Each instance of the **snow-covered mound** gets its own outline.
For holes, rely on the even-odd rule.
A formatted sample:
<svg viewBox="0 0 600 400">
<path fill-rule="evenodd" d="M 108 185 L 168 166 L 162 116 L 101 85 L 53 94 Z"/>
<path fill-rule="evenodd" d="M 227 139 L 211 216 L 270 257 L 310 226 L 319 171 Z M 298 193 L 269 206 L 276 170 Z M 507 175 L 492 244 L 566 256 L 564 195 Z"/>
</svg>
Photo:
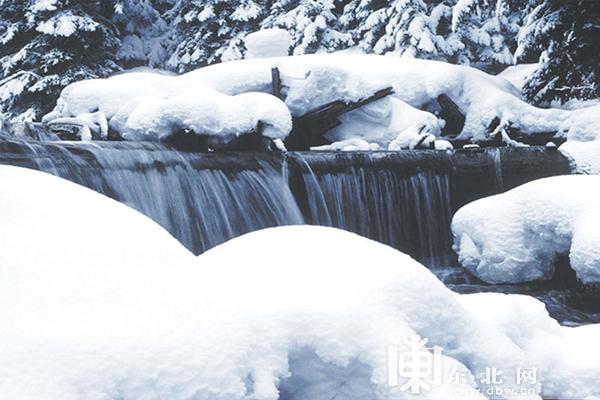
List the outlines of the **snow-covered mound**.
<svg viewBox="0 0 600 400">
<path fill-rule="evenodd" d="M 11 167 L 0 167 L 2 223 L 0 233 L 4 247 L 0 255 L 0 343 L 0 390 L 3 399 L 137 399 L 141 398 L 264 399 L 402 399 L 412 397 L 405 387 L 407 376 L 390 374 L 390 358 L 405 347 L 407 338 L 428 338 L 427 347 L 442 346 L 442 355 L 418 348 L 412 356 L 436 363 L 442 383 L 422 392 L 420 398 L 483 398 L 475 389 L 509 391 L 505 398 L 534 398 L 566 395 L 577 398 L 600 393 L 597 340 L 590 340 L 598 328 L 567 330 L 549 318 L 541 303 L 526 297 L 507 296 L 483 303 L 451 292 L 427 269 L 397 250 L 355 235 L 330 228 L 304 226 L 275 228 L 249 234 L 220 246 L 195 259 L 156 224 L 132 210 L 91 191 L 47 174 Z M 490 365 L 502 371 L 502 383 L 486 385 L 481 379 Z M 518 367 L 537 368 L 537 381 L 516 383 Z M 586 339 L 585 351 L 573 366 L 567 362 L 573 351 L 582 351 L 580 339 Z M 540 351 L 547 342 L 558 352 L 552 356 Z M 486 315 L 503 315 L 490 324 Z"/>
<path fill-rule="evenodd" d="M 111 78 L 78 82 L 64 89 L 54 111 L 45 117 L 45 121 L 76 116 L 101 110 L 109 121 L 117 114 L 128 114 L 132 109 L 130 102 L 140 97 L 165 98 L 185 95 L 189 99 L 206 92 L 207 86 L 230 96 L 251 92 L 272 93 L 272 68 L 277 67 L 281 73 L 282 94 L 292 115 L 299 116 L 333 101 L 353 102 L 367 98 L 380 89 L 391 86 L 394 91 L 392 102 L 388 99 L 352 112 L 342 118 L 343 125 L 328 133 L 329 140 L 336 141 L 359 138 L 386 148 L 400 136 L 392 148 L 408 147 L 416 136 L 437 135 L 446 122 L 423 110 L 435 111 L 439 106 L 437 102 L 440 95 L 448 96 L 467 117 L 462 132 L 449 132 L 459 134 L 459 139 L 487 139 L 493 134 L 517 130 L 524 136 L 550 132 L 562 136 L 584 140 L 595 139 L 600 131 L 600 121 L 596 118 L 598 107 L 590 107 L 576 110 L 540 109 L 525 103 L 520 97 L 519 91 L 509 81 L 472 68 L 433 61 L 342 52 L 338 53 L 271 58 L 247 59 L 208 66 L 177 77 L 141 72 L 119 75 Z M 403 120 L 413 121 L 413 125 L 407 126 Z"/>
<path fill-rule="evenodd" d="M 387 97 L 374 102 L 345 114 L 340 117 L 342 124 L 327 133 L 326 137 L 334 142 L 356 138 L 368 141 L 389 150 L 412 149 L 419 143 L 423 144 L 427 141 L 433 141 L 440 134 L 443 123 L 431 113 L 417 109 L 395 97 Z"/>
<path fill-rule="evenodd" d="M 293 40 L 290 34 L 285 30 L 277 28 L 272 29 L 264 29 L 250 34 L 245 37 L 244 42 L 247 49 L 246 58 L 262 58 L 287 56 Z"/>
<path fill-rule="evenodd" d="M 573 175 L 547 178 L 531 182 L 504 193 L 475 201 L 461 208 L 453 217 L 452 228 L 455 240 L 455 249 L 462 265 L 484 281 L 492 283 L 519 282 L 550 279 L 554 271 L 554 256 L 568 252 L 571 266 L 580 280 L 586 283 L 600 282 L 600 231 L 597 224 L 600 219 L 600 175 Z"/>
<path fill-rule="evenodd" d="M 117 129 L 125 140 L 156 140 L 163 139 L 184 129 L 207 135 L 217 143 L 227 143 L 233 138 L 252 131 L 259 131 L 263 136 L 275 139 L 285 139 L 291 131 L 292 119 L 288 109 L 282 101 L 273 96 L 262 93 L 245 93 L 234 96 L 228 96 L 206 87 L 200 92 L 189 92 L 169 98 L 147 97 L 133 99 L 120 110 L 111 121 L 111 126 Z"/>
<path fill-rule="evenodd" d="M 520 91 L 522 91 L 524 85 L 528 78 L 535 72 L 538 67 L 538 63 L 534 63 L 530 64 L 522 64 L 510 66 L 497 75 L 499 77 L 505 79 L 511 83 Z"/>
<path fill-rule="evenodd" d="M 600 141 L 585 142 L 571 141 L 567 141 L 558 149 L 571 160 L 571 166 L 574 173 L 585 174 L 600 174 Z"/>
</svg>

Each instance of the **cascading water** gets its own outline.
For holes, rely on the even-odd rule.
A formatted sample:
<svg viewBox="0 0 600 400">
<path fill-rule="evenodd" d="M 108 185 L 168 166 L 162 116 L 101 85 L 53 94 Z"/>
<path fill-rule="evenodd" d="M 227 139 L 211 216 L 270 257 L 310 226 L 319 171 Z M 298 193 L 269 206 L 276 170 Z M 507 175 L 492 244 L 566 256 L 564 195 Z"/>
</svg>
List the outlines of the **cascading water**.
<svg viewBox="0 0 600 400">
<path fill-rule="evenodd" d="M 452 216 L 452 207 L 450 199 L 450 183 L 448 174 L 425 171 L 408 172 L 404 169 L 387 169 L 373 157 L 365 167 L 362 156 L 355 159 L 349 155 L 343 158 L 324 154 L 294 154 L 288 164 L 299 166 L 301 182 L 291 186 L 297 188 L 302 187 L 306 199 L 304 212 L 308 223 L 342 228 L 384 243 L 410 254 L 432 268 L 454 264 L 454 256 L 451 249 L 450 221 Z M 311 162 L 317 169 L 311 167 Z"/>
<path fill-rule="evenodd" d="M 163 226 L 193 252 L 199 253 L 246 232 L 273 226 L 308 223 L 342 228 L 390 245 L 411 255 L 433 269 L 455 264 L 455 256 L 451 248 L 450 220 L 455 210 L 468 202 L 540 177 L 568 173 L 570 164 L 559 153 L 540 149 L 500 149 L 446 152 L 442 151 L 364 152 L 310 152 L 281 155 L 261 153 L 184 153 L 158 144 L 123 142 L 72 143 L 65 142 L 0 141 L 0 163 L 16 165 L 42 170 L 78 183 L 123 202 L 145 214 Z"/>
<path fill-rule="evenodd" d="M 139 143 L 67 144 L 37 144 L 13 142 L 1 146 L 6 154 L 8 145 L 19 156 L 2 162 L 38 169 L 70 180 L 105 194 L 134 208 L 148 216 L 160 224 L 192 251 L 198 254 L 225 241 L 248 232 L 268 227 L 304 223 L 303 218 L 289 189 L 281 176 L 280 161 L 265 156 L 257 158 L 250 154 L 224 155 L 182 153 L 157 144 Z"/>
<path fill-rule="evenodd" d="M 277 155 L 261 153 L 234 153 L 200 154 L 180 152 L 158 144 L 142 143 L 96 143 L 32 142 L 0 140 L 0 163 L 39 169 L 70 180 L 110 196 L 142 212 L 163 226 L 193 252 L 200 253 L 229 239 L 247 232 L 272 226 L 308 223 L 342 228 L 390 245 L 407 253 L 429 266 L 452 289 L 459 292 L 501 291 L 532 294 L 545 302 L 553 316 L 567 324 L 577 324 L 600 321 L 600 316 L 574 310 L 565 304 L 564 298 L 575 295 L 571 289 L 557 290 L 546 285 L 491 286 L 471 279 L 461 268 L 445 268 L 457 264 L 451 245 L 450 223 L 453 213 L 467 202 L 511 188 L 531 180 L 570 172 L 569 161 L 558 152 L 541 148 L 515 149 L 483 149 L 464 151 L 429 151 L 324 153 L 312 152 Z"/>
</svg>

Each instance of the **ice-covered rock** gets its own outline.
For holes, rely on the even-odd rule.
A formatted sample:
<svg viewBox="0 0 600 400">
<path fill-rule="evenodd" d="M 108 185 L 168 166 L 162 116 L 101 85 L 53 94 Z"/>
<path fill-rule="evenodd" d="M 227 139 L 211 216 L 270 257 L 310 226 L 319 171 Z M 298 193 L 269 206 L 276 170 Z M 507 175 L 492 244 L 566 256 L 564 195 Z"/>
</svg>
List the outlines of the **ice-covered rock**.
<svg viewBox="0 0 600 400">
<path fill-rule="evenodd" d="M 547 178 L 531 182 L 504 193 L 475 201 L 461 208 L 454 216 L 452 226 L 455 242 L 454 246 L 462 265 L 484 281 L 492 283 L 533 281 L 551 278 L 554 271 L 554 259 L 557 254 L 568 253 L 571 266 L 580 280 L 586 283 L 600 282 L 600 230 L 596 229 L 600 215 L 600 176 L 590 175 L 572 175 Z"/>
<path fill-rule="evenodd" d="M 292 36 L 285 30 L 277 28 L 265 29 L 247 35 L 245 39 L 245 44 L 247 51 L 246 58 L 263 58 L 287 56 L 292 43 Z"/>
</svg>

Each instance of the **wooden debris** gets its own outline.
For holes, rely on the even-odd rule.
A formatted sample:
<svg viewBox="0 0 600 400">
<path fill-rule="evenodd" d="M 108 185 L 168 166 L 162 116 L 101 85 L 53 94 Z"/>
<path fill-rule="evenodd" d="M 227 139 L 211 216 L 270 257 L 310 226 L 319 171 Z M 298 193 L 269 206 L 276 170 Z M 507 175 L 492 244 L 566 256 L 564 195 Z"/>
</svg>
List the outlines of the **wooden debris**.
<svg viewBox="0 0 600 400">
<path fill-rule="evenodd" d="M 293 119 L 293 128 L 291 133 L 284 143 L 289 150 L 307 150 L 312 146 L 317 146 L 331 143 L 322 136 L 327 132 L 341 124 L 338 118 L 343 114 L 351 111 L 385 97 L 393 93 L 393 87 L 388 87 L 375 92 L 373 95 L 355 102 L 334 101 L 324 105 L 301 116 Z"/>
</svg>

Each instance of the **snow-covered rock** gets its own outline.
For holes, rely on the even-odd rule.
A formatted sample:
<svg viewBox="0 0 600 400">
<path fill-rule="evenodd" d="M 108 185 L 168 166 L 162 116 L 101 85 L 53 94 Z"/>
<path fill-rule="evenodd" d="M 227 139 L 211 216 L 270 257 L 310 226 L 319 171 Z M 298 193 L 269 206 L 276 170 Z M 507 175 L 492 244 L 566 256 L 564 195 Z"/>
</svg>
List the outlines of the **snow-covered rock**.
<svg viewBox="0 0 600 400">
<path fill-rule="evenodd" d="M 358 138 L 349 139 L 335 142 L 327 145 L 315 146 L 311 147 L 310 150 L 317 151 L 372 151 L 381 149 L 377 143 L 370 143 L 362 139 Z"/>
<path fill-rule="evenodd" d="M 573 141 L 567 141 L 559 147 L 559 150 L 570 159 L 572 168 L 574 173 L 583 174 L 600 174 L 600 141 L 583 142 Z"/>
<path fill-rule="evenodd" d="M 275 228 L 252 233 L 216 247 L 196 259 L 152 221 L 123 205 L 74 184 L 46 174 L 13 167 L 0 167 L 2 224 L 0 228 L 3 250 L 0 254 L 0 375 L 0 391 L 4 400 L 134 398 L 287 399 L 398 399 L 413 398 L 403 385 L 409 381 L 403 376 L 389 375 L 389 359 L 403 349 L 408 338 L 428 338 L 427 347 L 442 346 L 442 355 L 417 347 L 413 356 L 437 363 L 442 383 L 422 392 L 419 398 L 484 398 L 475 387 L 486 393 L 489 389 L 508 391 L 505 398 L 582 397 L 600 393 L 598 355 L 597 326 L 568 331 L 549 318 L 541 303 L 524 296 L 485 297 L 463 296 L 452 293 L 426 268 L 396 250 L 353 234 L 330 228 L 303 226 Z M 517 384 L 517 368 L 537 368 L 539 381 Z M 502 371 L 502 383 L 491 387 L 481 380 L 490 365 Z M 547 343 L 555 353 L 543 352 Z M 574 353 L 578 363 L 568 363 Z"/>
<path fill-rule="evenodd" d="M 287 56 L 293 40 L 290 34 L 285 30 L 277 28 L 271 29 L 264 29 L 250 34 L 245 37 L 245 44 L 247 51 L 246 58 L 262 58 Z"/>
<path fill-rule="evenodd" d="M 548 317 L 548 313 L 543 303 L 533 297 L 521 295 L 509 295 L 497 293 L 479 293 L 475 294 L 457 296 L 460 304 L 478 320 L 496 330 L 502 331 L 520 348 L 527 354 L 529 367 L 523 365 L 521 369 L 534 368 L 538 384 L 541 384 L 541 393 L 543 398 L 587 398 L 598 393 L 596 372 L 600 366 L 600 346 L 590 345 L 600 334 L 600 324 L 577 327 L 562 327 L 554 320 Z"/>
<path fill-rule="evenodd" d="M 245 133 L 256 131 L 272 139 L 286 139 L 292 128 L 292 120 L 288 109 L 282 101 L 275 97 L 264 93 L 245 93 L 234 96 L 228 96 L 207 87 L 200 92 L 189 92 L 166 99 L 148 97 L 133 100 L 125 106 L 126 122 L 119 132 L 125 140 L 156 140 L 163 139 L 184 129 L 188 129 L 198 134 L 208 135 L 214 142 L 220 144 L 227 143 L 233 138 Z M 123 113 L 118 112 L 114 127 L 121 125 Z"/>
<path fill-rule="evenodd" d="M 504 193 L 475 201 L 461 208 L 454 216 L 452 226 L 455 242 L 455 249 L 463 266 L 483 280 L 490 283 L 519 282 L 550 279 L 554 271 L 554 256 L 568 252 L 571 266 L 580 280 L 586 283 L 600 282 L 600 231 L 597 226 L 600 215 L 600 175 L 573 175 L 547 178 L 531 182 Z"/>
<path fill-rule="evenodd" d="M 594 139 L 600 130 L 596 107 L 573 110 L 535 108 L 521 100 L 519 90 L 505 79 L 468 67 L 427 60 L 369 55 L 346 52 L 273 58 L 247 59 L 208 66 L 177 77 L 141 72 L 119 75 L 111 78 L 79 82 L 64 89 L 54 111 L 45 120 L 61 117 L 74 117 L 81 114 L 102 110 L 109 121 L 121 108 L 138 96 L 169 98 L 189 93 L 202 93 L 208 87 L 231 96 L 257 91 L 271 93 L 271 67 L 278 67 L 281 73 L 282 89 L 286 104 L 295 117 L 334 100 L 350 102 L 370 97 L 376 90 L 389 86 L 393 87 L 395 99 L 420 110 L 434 108 L 439 95 L 448 95 L 466 115 L 465 125 L 458 139 L 487 139 L 494 121 L 501 121 L 501 126 L 516 129 L 524 135 L 553 132 L 560 136 L 589 140 Z M 401 133 L 389 127 L 390 116 L 374 122 L 370 115 L 381 114 L 382 110 L 374 111 L 378 106 L 364 108 L 344 117 L 348 122 L 332 134 L 334 141 L 350 139 L 350 125 L 362 124 L 373 128 L 373 137 L 359 136 L 364 140 L 386 146 Z M 434 131 L 444 123 L 423 114 L 410 113 L 427 120 Z M 393 138 L 382 144 L 382 131 Z"/>
</svg>

